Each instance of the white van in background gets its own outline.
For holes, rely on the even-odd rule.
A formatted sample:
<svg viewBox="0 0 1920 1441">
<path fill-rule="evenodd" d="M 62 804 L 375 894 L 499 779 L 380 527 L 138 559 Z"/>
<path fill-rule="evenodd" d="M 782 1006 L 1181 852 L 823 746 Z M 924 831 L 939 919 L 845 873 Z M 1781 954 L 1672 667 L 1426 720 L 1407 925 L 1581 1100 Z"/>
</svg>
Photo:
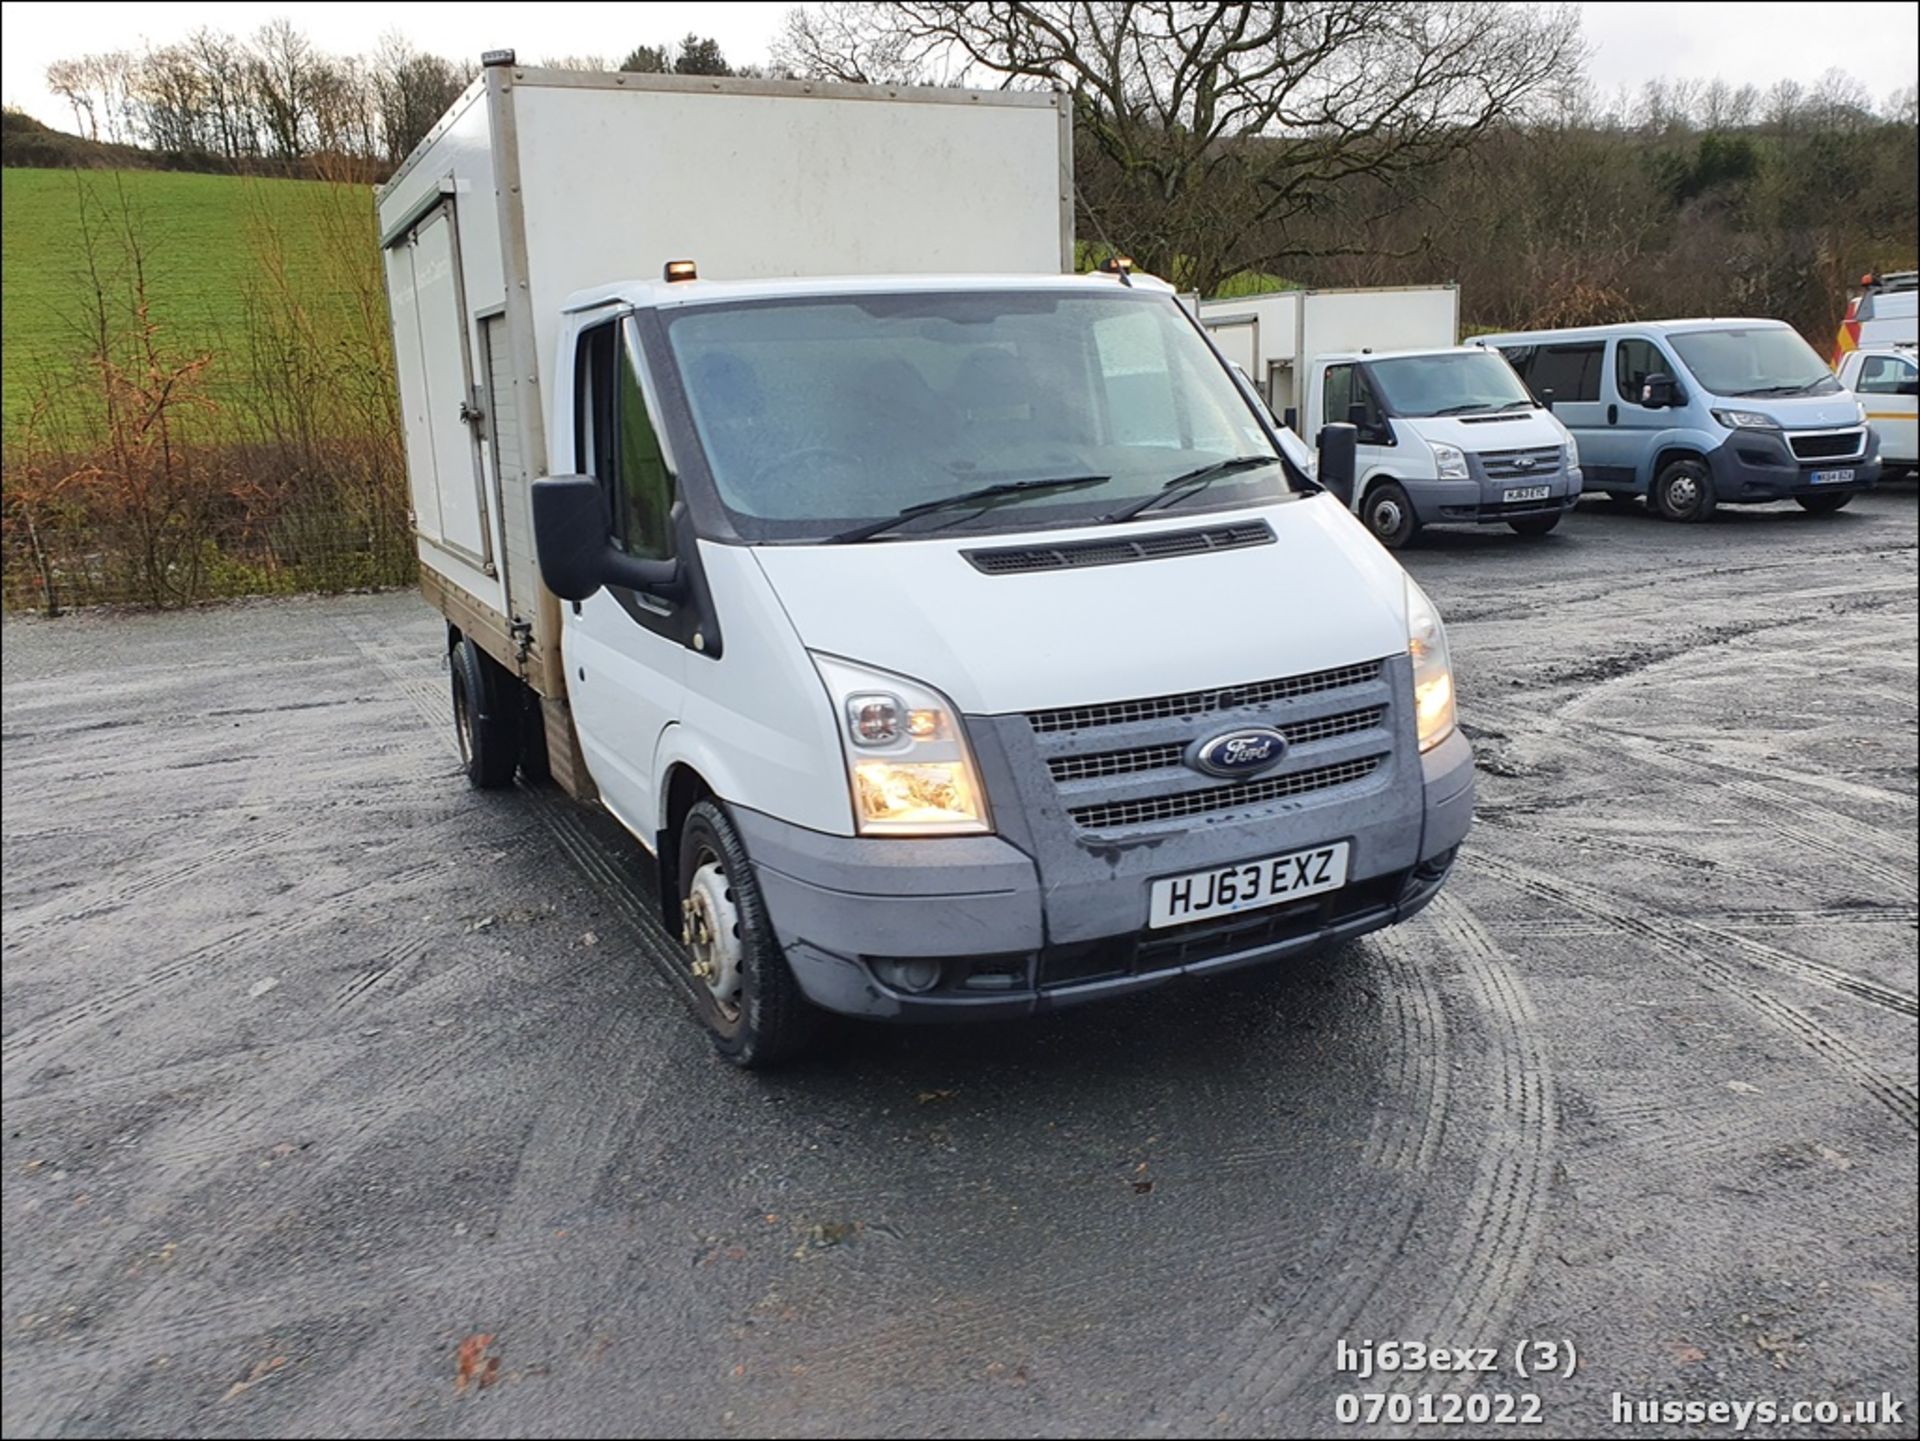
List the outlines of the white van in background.
<svg viewBox="0 0 1920 1441">
<path fill-rule="evenodd" d="M 1920 344 L 1920 272 L 1906 271 L 1879 275 L 1871 273 L 1862 277 L 1862 294 L 1851 298 L 1838 332 L 1830 363 L 1836 371 L 1851 351 L 1890 346 Z"/>
<path fill-rule="evenodd" d="M 1357 429 L 1355 480 L 1348 504 L 1376 538 L 1391 550 L 1405 545 L 1426 526 L 1438 524 L 1503 525 L 1524 536 L 1545 536 L 1576 504 L 1583 490 L 1579 451 L 1573 437 L 1546 406 L 1535 400 L 1501 356 L 1469 346 L 1440 349 L 1338 353 L 1316 357 L 1307 367 L 1303 435 L 1316 439 L 1328 424 L 1349 423 Z"/>
<path fill-rule="evenodd" d="M 1880 440 L 1883 472 L 1896 471 L 1912 477 L 1920 467 L 1920 415 L 1920 360 L 1913 345 L 1867 347 L 1848 353 L 1837 369 L 1840 382 L 1857 395 L 1865 411 L 1867 421 Z"/>
</svg>

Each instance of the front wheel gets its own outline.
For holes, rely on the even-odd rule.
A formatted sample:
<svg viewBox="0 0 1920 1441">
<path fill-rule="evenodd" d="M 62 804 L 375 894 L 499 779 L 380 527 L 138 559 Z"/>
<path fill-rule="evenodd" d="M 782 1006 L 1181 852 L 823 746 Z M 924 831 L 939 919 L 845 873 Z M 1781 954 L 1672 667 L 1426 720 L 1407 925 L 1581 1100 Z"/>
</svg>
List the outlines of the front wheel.
<svg viewBox="0 0 1920 1441">
<path fill-rule="evenodd" d="M 1376 485 L 1367 492 L 1362 508 L 1362 516 L 1370 532 L 1389 550 L 1398 550 L 1412 540 L 1420 527 L 1413 508 L 1405 489 L 1396 482 L 1388 481 Z"/>
<path fill-rule="evenodd" d="M 1818 515 L 1829 514 L 1844 508 L 1853 498 L 1853 492 L 1800 496 L 1795 498 L 1798 505 L 1809 513 Z"/>
<path fill-rule="evenodd" d="M 1511 519 L 1507 523 L 1512 530 L 1523 536 L 1537 537 L 1546 535 L 1556 528 L 1562 518 L 1560 513 Z"/>
<path fill-rule="evenodd" d="M 779 947 L 744 846 L 726 811 L 716 801 L 702 800 L 691 808 L 682 826 L 679 856 L 682 936 L 695 985 L 699 1012 L 720 1055 L 745 1069 L 762 1069 L 793 1058 L 806 1049 L 817 1032 L 820 1016 L 804 998 Z"/>
<path fill-rule="evenodd" d="M 1669 463 L 1654 480 L 1651 497 L 1655 508 L 1663 518 L 1683 522 L 1702 522 L 1712 515 L 1716 502 L 1710 472 L 1704 463 L 1693 459 L 1678 459 Z"/>
</svg>

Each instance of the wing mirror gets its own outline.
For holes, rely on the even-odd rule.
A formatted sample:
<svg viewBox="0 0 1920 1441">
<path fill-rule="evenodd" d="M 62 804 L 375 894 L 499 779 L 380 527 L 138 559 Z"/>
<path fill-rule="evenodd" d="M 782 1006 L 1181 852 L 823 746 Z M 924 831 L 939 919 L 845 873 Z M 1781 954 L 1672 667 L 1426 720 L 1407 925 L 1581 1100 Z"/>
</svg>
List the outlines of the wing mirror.
<svg viewBox="0 0 1920 1441">
<path fill-rule="evenodd" d="M 1672 376 L 1662 373 L 1655 373 L 1645 376 L 1641 388 L 1641 405 L 1646 408 L 1669 408 L 1679 404 L 1679 387 Z"/>
<path fill-rule="evenodd" d="M 545 584 L 558 598 L 575 602 L 586 600 L 605 585 L 671 598 L 682 589 L 681 565 L 677 559 L 651 560 L 631 556 L 611 543 L 605 492 L 592 476 L 570 475 L 534 480 L 531 489 L 532 515 L 538 563 Z"/>
<path fill-rule="evenodd" d="M 1352 424 L 1332 423 L 1323 426 L 1318 439 L 1318 455 L 1316 477 L 1320 484 L 1350 506 L 1352 502 L 1356 473 L 1357 430 Z"/>
</svg>

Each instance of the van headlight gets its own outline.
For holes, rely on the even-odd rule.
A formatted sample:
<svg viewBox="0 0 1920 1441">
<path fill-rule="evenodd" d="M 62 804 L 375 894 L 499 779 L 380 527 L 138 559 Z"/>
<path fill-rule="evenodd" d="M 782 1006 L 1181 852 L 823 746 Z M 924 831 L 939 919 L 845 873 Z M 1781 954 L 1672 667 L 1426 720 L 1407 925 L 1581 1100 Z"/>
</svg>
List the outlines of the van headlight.
<svg viewBox="0 0 1920 1441">
<path fill-rule="evenodd" d="M 931 688 L 907 678 L 817 654 L 813 658 L 835 708 L 847 768 L 857 834 L 920 836 L 991 833 L 985 798 L 960 717 L 950 701 Z"/>
<path fill-rule="evenodd" d="M 1436 442 L 1431 445 L 1436 462 L 1438 478 L 1444 480 L 1464 480 L 1470 478 L 1465 455 L 1460 448 L 1449 444 Z"/>
<path fill-rule="evenodd" d="M 1763 413 L 1737 409 L 1715 409 L 1710 412 L 1718 422 L 1728 429 L 1780 430 L 1781 427 L 1775 419 Z"/>
<path fill-rule="evenodd" d="M 1564 458 L 1565 466 L 1568 471 L 1578 471 L 1581 467 L 1580 455 L 1576 439 L 1569 434 L 1564 446 Z"/>
<path fill-rule="evenodd" d="M 1455 699 L 1447 641 L 1440 616 L 1425 593 L 1409 576 L 1406 581 L 1408 620 L 1408 648 L 1413 668 L 1414 693 L 1419 747 L 1423 753 L 1443 742 L 1455 729 Z"/>
</svg>

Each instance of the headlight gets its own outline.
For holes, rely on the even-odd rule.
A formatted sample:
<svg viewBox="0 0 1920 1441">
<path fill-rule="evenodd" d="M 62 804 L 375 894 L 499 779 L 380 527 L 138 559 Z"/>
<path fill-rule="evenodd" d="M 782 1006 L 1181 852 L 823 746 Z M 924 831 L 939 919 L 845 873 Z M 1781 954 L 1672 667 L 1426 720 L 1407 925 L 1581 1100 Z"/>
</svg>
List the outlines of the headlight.
<svg viewBox="0 0 1920 1441">
<path fill-rule="evenodd" d="M 1856 424 L 1863 424 L 1867 422 L 1868 415 L 1863 402 L 1856 402 Z"/>
<path fill-rule="evenodd" d="M 1433 443 L 1432 448 L 1437 465 L 1438 478 L 1444 480 L 1463 480 L 1469 478 L 1465 455 L 1460 448 L 1443 443 Z"/>
<path fill-rule="evenodd" d="M 1773 418 L 1761 413 L 1734 409 L 1723 410 L 1717 409 L 1712 411 L 1713 417 L 1724 426 L 1735 429 L 1742 428 L 1765 430 L 1781 430 L 1779 424 Z"/>
<path fill-rule="evenodd" d="M 846 762 L 857 833 L 864 835 L 921 835 L 983 834 L 991 831 L 982 789 L 958 713 L 944 696 L 917 681 L 818 654 L 813 659 L 834 704 Z"/>
<path fill-rule="evenodd" d="M 1420 587 L 1409 577 L 1406 582 L 1408 613 L 1408 647 L 1413 667 L 1414 692 L 1419 746 L 1424 753 L 1445 740 L 1455 729 L 1455 701 L 1448 648 L 1443 625 L 1435 608 Z"/>
<path fill-rule="evenodd" d="M 1577 441 L 1570 435 L 1564 446 L 1564 459 L 1566 468 L 1571 471 L 1580 469 L 1581 464 Z"/>
</svg>

